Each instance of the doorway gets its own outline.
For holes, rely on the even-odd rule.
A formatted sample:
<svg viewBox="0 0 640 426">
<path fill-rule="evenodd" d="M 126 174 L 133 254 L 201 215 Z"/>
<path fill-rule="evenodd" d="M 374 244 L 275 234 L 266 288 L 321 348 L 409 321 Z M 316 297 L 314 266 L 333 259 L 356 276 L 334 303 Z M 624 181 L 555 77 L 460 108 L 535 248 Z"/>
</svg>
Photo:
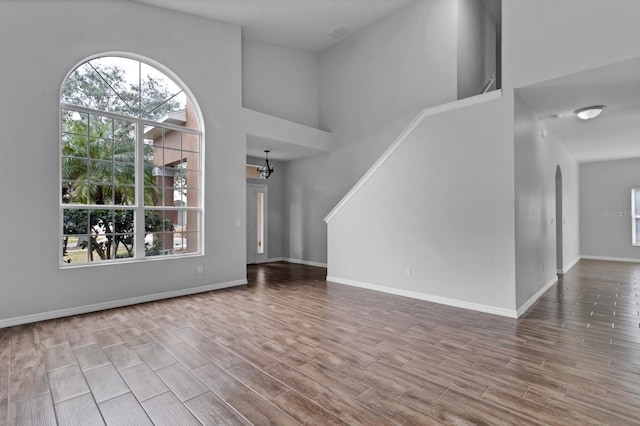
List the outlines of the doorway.
<svg viewBox="0 0 640 426">
<path fill-rule="evenodd" d="M 555 192 L 556 214 L 556 251 L 557 273 L 562 275 L 564 274 L 563 259 L 563 234 L 564 216 L 563 218 L 562 175 L 559 164 L 556 169 L 555 178 Z"/>
<path fill-rule="evenodd" d="M 247 264 L 266 262 L 268 258 L 268 186 L 264 185 L 247 184 L 247 211 L 246 215 L 247 237 Z"/>
</svg>

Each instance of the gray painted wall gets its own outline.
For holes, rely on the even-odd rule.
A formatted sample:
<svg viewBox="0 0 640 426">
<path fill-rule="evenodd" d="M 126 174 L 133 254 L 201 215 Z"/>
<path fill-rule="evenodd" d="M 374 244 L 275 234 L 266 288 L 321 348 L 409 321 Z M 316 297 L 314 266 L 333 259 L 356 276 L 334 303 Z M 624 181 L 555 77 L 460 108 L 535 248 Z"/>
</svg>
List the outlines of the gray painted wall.
<svg viewBox="0 0 640 426">
<path fill-rule="evenodd" d="M 408 138 L 329 222 L 329 277 L 388 288 L 396 292 L 411 292 L 420 297 L 449 299 L 462 306 L 515 316 L 513 187 L 512 162 L 513 157 L 511 99 L 499 99 L 426 117 Z M 407 267 L 411 269 L 410 276 L 404 275 Z"/>
<path fill-rule="evenodd" d="M 43 1 L 4 1 L 0 4 L 0 56 L 4 59 L 0 72 L 0 112 L 4 125 L 4 142 L 0 149 L 5 160 L 0 172 L 4 205 L 13 207 L 0 209 L 0 221 L 6 243 L 0 246 L 0 264 L 3 276 L 0 282 L 0 320 L 192 288 L 219 283 L 237 282 L 245 279 L 245 180 L 243 164 L 246 156 L 245 137 L 241 124 L 241 27 L 126 1 L 109 2 Z M 87 57 L 101 53 L 118 51 L 135 53 L 156 61 L 175 73 L 192 92 L 203 113 L 205 133 L 205 255 L 200 257 L 63 269 L 59 269 L 59 104 L 60 88 L 68 72 Z M 163 31 L 140 31 L 141 22 L 151 22 Z M 203 265 L 203 274 L 197 274 L 197 265 Z"/>
<path fill-rule="evenodd" d="M 515 184 L 516 296 L 517 307 L 521 307 L 535 295 L 548 283 L 555 279 L 557 274 L 556 237 L 556 228 L 558 221 L 563 221 L 563 260 L 565 266 L 569 266 L 579 258 L 578 169 L 578 165 L 551 132 L 547 132 L 546 138 L 542 134 L 543 124 L 518 94 L 516 89 L 514 104 Z M 555 178 L 557 165 L 562 171 L 563 218 L 556 218 Z"/>
<path fill-rule="evenodd" d="M 265 113 L 277 117 L 319 129 L 319 61 L 318 54 L 281 46 L 244 39 L 242 43 L 242 82 L 243 88 L 242 95 L 244 107 Z"/>
<path fill-rule="evenodd" d="M 496 22 L 485 6 L 484 2 L 475 0 L 458 0 L 457 45 L 457 81 L 458 99 L 480 94 L 487 81 L 496 74 Z"/>
<path fill-rule="evenodd" d="M 631 189 L 640 187 L 640 159 L 587 163 L 580 164 L 580 228 L 581 238 L 580 251 L 582 256 L 588 256 L 640 260 L 640 247 L 632 246 L 631 201 Z"/>
<path fill-rule="evenodd" d="M 341 43 L 320 53 L 320 127 L 334 133 L 336 148 L 332 153 L 287 163 L 286 202 L 285 221 L 289 224 L 285 238 L 285 248 L 291 258 L 323 263 L 327 260 L 327 233 L 323 218 L 394 140 L 422 108 L 454 100 L 456 96 L 456 4 L 448 0 L 416 1 L 391 16 L 349 37 Z"/>
</svg>

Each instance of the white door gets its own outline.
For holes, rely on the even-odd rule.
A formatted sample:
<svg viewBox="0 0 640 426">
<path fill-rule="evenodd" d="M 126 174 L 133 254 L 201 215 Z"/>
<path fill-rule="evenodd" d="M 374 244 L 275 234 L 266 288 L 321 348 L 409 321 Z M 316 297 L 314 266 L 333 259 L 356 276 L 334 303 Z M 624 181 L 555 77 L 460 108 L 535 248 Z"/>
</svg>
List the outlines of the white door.
<svg viewBox="0 0 640 426">
<path fill-rule="evenodd" d="M 267 208 L 268 204 L 267 200 L 268 188 L 266 185 L 253 185 L 247 185 L 247 218 L 246 222 L 247 226 L 247 264 L 264 262 L 268 260 L 267 241 L 267 227 L 268 221 Z"/>
</svg>

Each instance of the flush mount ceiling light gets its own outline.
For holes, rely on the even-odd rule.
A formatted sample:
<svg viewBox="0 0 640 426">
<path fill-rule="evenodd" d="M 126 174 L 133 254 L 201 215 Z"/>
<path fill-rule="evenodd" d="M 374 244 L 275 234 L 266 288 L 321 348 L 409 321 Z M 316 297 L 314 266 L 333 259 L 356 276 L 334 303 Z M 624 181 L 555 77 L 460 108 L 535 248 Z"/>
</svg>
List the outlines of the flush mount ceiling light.
<svg viewBox="0 0 640 426">
<path fill-rule="evenodd" d="M 587 120 L 592 119 L 598 116 L 602 112 L 605 107 L 604 105 L 597 105 L 581 108 L 576 110 L 575 113 L 577 117 L 583 120 Z"/>
</svg>

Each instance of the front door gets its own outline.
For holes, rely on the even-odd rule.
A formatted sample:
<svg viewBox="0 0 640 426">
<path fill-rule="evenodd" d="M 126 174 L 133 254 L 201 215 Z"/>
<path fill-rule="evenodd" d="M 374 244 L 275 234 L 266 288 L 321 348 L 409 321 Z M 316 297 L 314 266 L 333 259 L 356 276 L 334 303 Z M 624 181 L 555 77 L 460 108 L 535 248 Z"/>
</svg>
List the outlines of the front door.
<svg viewBox="0 0 640 426">
<path fill-rule="evenodd" d="M 257 185 L 249 184 L 247 187 L 247 218 L 246 222 L 247 228 L 247 263 L 250 264 L 264 262 L 268 261 L 267 240 L 267 226 L 268 222 L 267 207 L 267 201 L 268 187 L 265 185 Z"/>
</svg>

